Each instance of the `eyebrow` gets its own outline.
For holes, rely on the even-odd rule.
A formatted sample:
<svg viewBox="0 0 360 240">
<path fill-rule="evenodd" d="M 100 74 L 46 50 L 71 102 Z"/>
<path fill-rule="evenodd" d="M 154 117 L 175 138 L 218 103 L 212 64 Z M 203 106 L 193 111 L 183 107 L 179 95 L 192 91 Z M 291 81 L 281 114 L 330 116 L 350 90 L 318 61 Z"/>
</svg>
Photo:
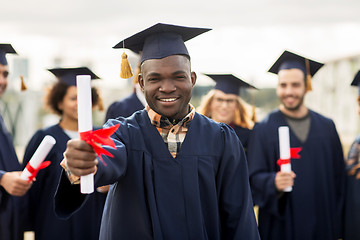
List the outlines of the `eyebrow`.
<svg viewBox="0 0 360 240">
<path fill-rule="evenodd" d="M 151 72 L 147 75 L 150 76 L 159 76 L 162 75 L 156 72 Z"/>
<path fill-rule="evenodd" d="M 186 74 L 187 72 L 183 70 L 179 70 L 174 72 L 173 71 L 172 75 L 182 74 Z M 150 76 L 161 76 L 161 74 L 156 72 L 151 72 L 147 75 Z"/>
</svg>

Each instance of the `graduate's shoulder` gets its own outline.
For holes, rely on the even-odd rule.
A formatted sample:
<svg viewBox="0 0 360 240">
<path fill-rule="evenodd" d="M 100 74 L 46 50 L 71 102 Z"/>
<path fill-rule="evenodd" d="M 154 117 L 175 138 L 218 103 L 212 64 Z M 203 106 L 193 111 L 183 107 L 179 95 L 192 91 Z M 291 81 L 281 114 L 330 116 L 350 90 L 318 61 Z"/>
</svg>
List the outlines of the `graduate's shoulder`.
<svg viewBox="0 0 360 240">
<path fill-rule="evenodd" d="M 277 126 L 279 123 L 279 122 L 283 117 L 279 109 L 274 109 L 264 117 L 261 121 L 256 123 L 254 127 L 254 129 L 268 128 L 273 126 Z"/>
<path fill-rule="evenodd" d="M 33 136 L 39 137 L 43 137 L 47 135 L 57 136 L 57 134 L 58 134 L 60 130 L 61 132 L 61 127 L 57 124 L 49 126 L 48 126 L 44 128 L 40 129 L 37 130 Z"/>
<path fill-rule="evenodd" d="M 312 119 L 324 125 L 325 126 L 329 126 L 329 125 L 333 126 L 335 125 L 332 119 L 321 114 L 310 109 L 309 108 L 309 112 Z"/>
<path fill-rule="evenodd" d="M 139 121 L 143 121 L 144 115 L 145 114 L 147 114 L 146 110 L 142 109 L 144 110 L 138 110 L 128 117 L 124 117 L 120 116 L 114 119 L 108 119 L 104 126 L 105 127 L 113 126 L 117 124 L 120 124 L 120 127 L 127 127 L 131 125 L 138 125 L 139 123 Z"/>
<path fill-rule="evenodd" d="M 196 112 L 195 115 L 194 119 L 191 125 L 196 125 L 195 127 L 199 129 L 200 133 L 203 135 L 209 134 L 212 135 L 217 133 L 220 134 L 226 132 L 226 133 L 230 133 L 236 135 L 236 134 L 233 128 L 232 128 L 228 125 L 224 123 L 219 123 L 201 114 Z"/>
</svg>

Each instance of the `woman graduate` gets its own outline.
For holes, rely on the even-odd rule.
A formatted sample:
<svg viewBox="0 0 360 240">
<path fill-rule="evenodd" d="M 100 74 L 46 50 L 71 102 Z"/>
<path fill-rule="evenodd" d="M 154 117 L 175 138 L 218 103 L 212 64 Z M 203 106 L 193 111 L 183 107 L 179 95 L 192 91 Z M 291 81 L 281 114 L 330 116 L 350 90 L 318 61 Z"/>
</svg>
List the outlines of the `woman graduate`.
<svg viewBox="0 0 360 240">
<path fill-rule="evenodd" d="M 83 239 L 98 239 L 103 208 L 106 199 L 106 195 L 97 191 L 91 195 L 83 208 L 67 220 L 61 220 L 56 217 L 53 208 L 53 199 L 62 168 L 59 164 L 63 158 L 63 152 L 65 151 L 68 140 L 78 137 L 77 93 L 76 82 L 76 75 L 91 75 L 91 79 L 99 79 L 96 75 L 86 67 L 79 68 L 64 68 L 50 69 L 49 71 L 55 75 L 59 81 L 55 83 L 49 91 L 45 98 L 45 105 L 58 115 L 60 116 L 60 123 L 37 131 L 28 144 L 25 153 L 23 161 L 25 167 L 41 142 L 45 135 L 52 135 L 56 140 L 56 144 L 47 156 L 45 160 L 52 162 L 47 168 L 40 171 L 32 188 L 29 192 L 29 222 L 37 240 L 60 239 L 74 240 Z M 93 107 L 99 106 L 101 100 L 96 88 L 92 88 L 92 101 Z"/>
<path fill-rule="evenodd" d="M 232 74 L 204 74 L 213 79 L 216 83 L 215 87 L 204 96 L 197 111 L 202 114 L 212 119 L 217 122 L 225 123 L 231 126 L 235 131 L 245 150 L 247 147 L 248 139 L 256 121 L 255 112 L 251 113 L 251 107 L 239 96 L 241 88 L 249 88 L 256 89 L 255 87 L 245 82 Z"/>
<path fill-rule="evenodd" d="M 360 227 L 359 229 L 360 221 L 360 153 L 360 134 L 355 139 L 350 148 L 346 162 L 347 178 L 346 189 L 345 212 L 344 236 L 344 240 L 352 240 L 359 239 L 360 235 Z M 353 86 L 359 86 L 359 91 L 357 99 L 359 106 L 358 111 L 360 114 L 360 70 L 356 75 L 354 79 L 351 84 Z"/>
</svg>

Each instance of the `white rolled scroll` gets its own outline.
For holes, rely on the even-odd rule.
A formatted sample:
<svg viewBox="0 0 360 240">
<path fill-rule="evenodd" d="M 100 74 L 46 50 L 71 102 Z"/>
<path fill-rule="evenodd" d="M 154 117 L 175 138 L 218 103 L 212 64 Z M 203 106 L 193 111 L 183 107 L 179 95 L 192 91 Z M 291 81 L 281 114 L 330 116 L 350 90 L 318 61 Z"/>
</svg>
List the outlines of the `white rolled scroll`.
<svg viewBox="0 0 360 240">
<path fill-rule="evenodd" d="M 76 75 L 77 88 L 77 92 L 78 114 L 78 129 L 79 133 L 93 130 L 92 129 L 92 111 L 91 88 L 91 75 Z M 94 192 L 94 174 L 90 174 L 85 176 L 81 176 L 80 181 L 80 188 L 82 194 L 89 194 Z"/>
<path fill-rule="evenodd" d="M 292 158 L 291 157 L 290 148 L 290 140 L 289 127 L 287 126 L 282 126 L 278 128 L 279 138 L 279 143 L 280 159 L 284 159 L 283 160 Z M 287 163 L 285 164 L 281 164 L 280 169 L 281 172 L 291 172 L 291 163 Z M 284 192 L 290 192 L 292 191 L 292 187 L 291 186 L 284 189 Z"/>
<path fill-rule="evenodd" d="M 52 136 L 48 135 L 46 135 L 41 142 L 37 149 L 34 153 L 27 165 L 20 176 L 21 178 L 25 180 L 29 180 L 29 179 L 32 175 L 28 168 L 29 168 L 28 165 L 30 165 L 32 169 L 38 169 L 39 167 L 45 159 L 45 158 L 48 154 L 54 145 L 55 145 L 56 141 Z"/>
</svg>

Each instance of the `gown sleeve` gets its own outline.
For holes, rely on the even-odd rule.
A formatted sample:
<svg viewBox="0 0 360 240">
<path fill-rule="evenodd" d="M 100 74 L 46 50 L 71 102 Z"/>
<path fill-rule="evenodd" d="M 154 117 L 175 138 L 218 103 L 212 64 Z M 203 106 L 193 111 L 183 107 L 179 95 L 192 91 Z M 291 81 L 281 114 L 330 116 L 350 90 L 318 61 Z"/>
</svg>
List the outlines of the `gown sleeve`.
<svg viewBox="0 0 360 240">
<path fill-rule="evenodd" d="M 253 205 L 249 183 L 248 172 L 248 168 L 244 151 L 241 144 L 236 135 L 228 126 L 223 125 L 222 129 L 223 131 L 224 145 L 222 158 L 217 176 L 217 183 L 220 211 L 220 216 L 223 224 L 222 229 L 224 234 L 222 239 L 259 239 L 255 216 L 254 214 Z"/>
<path fill-rule="evenodd" d="M 109 157 L 102 155 L 104 161 L 106 162 L 107 166 L 104 166 L 99 159 L 99 162 L 97 171 L 94 177 L 94 182 L 95 188 L 98 187 L 114 183 L 125 174 L 127 158 L 125 145 L 123 143 L 125 135 L 126 138 L 126 127 L 121 127 L 113 134 L 112 139 L 115 143 L 116 149 L 108 148 L 104 147 L 115 156 L 113 157 Z M 58 217 L 65 219 L 70 217 L 82 207 L 85 203 L 88 195 L 81 194 L 79 184 L 71 184 L 64 170 L 62 171 L 60 179 L 55 196 L 55 212 Z M 104 127 L 109 127 L 118 124 L 119 120 L 109 120 Z"/>
</svg>

